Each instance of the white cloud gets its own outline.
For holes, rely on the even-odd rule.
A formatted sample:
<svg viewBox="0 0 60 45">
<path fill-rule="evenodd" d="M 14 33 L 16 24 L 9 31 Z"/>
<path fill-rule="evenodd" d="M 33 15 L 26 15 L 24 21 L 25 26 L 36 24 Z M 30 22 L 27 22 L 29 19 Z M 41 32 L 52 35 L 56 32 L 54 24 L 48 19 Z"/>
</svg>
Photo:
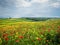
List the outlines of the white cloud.
<svg viewBox="0 0 60 45">
<path fill-rule="evenodd" d="M 30 7 L 32 5 L 31 2 L 28 2 L 24 0 L 16 0 L 16 7 Z"/>
<path fill-rule="evenodd" d="M 32 2 L 40 3 L 44 3 L 49 1 L 47 0 L 32 0 Z"/>
<path fill-rule="evenodd" d="M 32 4 L 29 2 L 23 1 L 22 4 L 23 7 L 30 7 Z"/>
<path fill-rule="evenodd" d="M 54 2 L 56 3 L 52 3 L 51 6 L 57 8 L 59 8 L 60 7 L 60 3 L 58 2 Z"/>
<path fill-rule="evenodd" d="M 28 7 L 32 6 L 32 3 L 45 3 L 49 1 L 47 0 L 33 0 L 29 1 L 23 0 L 16 0 L 16 7 Z"/>
</svg>

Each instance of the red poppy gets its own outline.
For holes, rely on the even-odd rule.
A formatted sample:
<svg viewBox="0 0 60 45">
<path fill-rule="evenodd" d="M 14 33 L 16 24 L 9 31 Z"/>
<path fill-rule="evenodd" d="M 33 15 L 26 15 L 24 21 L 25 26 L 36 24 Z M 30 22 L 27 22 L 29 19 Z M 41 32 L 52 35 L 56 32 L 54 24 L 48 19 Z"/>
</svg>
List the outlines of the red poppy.
<svg viewBox="0 0 60 45">
<path fill-rule="evenodd" d="M 48 31 L 49 33 L 51 29 L 48 29 Z"/>
<path fill-rule="evenodd" d="M 19 40 L 16 40 L 16 42 L 19 42 Z"/>
<path fill-rule="evenodd" d="M 57 27 L 60 29 L 60 26 Z"/>
<path fill-rule="evenodd" d="M 20 39 L 21 37 L 21 39 L 25 37 L 21 36 L 19 36 Z"/>
<path fill-rule="evenodd" d="M 6 41 L 10 40 L 8 39 L 10 38 L 5 38 Z"/>
<path fill-rule="evenodd" d="M 58 34 L 60 31 L 60 30 L 57 30 Z"/>
<path fill-rule="evenodd" d="M 9 35 L 7 34 L 3 34 L 3 38 L 7 37 Z"/>
<path fill-rule="evenodd" d="M 41 41 L 41 38 L 37 38 L 37 40 Z"/>
</svg>

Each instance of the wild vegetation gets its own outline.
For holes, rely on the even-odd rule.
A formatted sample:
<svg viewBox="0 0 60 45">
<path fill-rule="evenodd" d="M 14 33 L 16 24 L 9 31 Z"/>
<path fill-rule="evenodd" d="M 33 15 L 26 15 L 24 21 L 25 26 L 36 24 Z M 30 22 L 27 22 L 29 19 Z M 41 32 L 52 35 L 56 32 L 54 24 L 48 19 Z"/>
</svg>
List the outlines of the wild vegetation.
<svg viewBox="0 0 60 45">
<path fill-rule="evenodd" d="M 60 19 L 55 19 L 55 18 L 54 19 L 51 19 L 49 18 L 49 19 L 46 19 L 47 20 L 43 19 L 44 21 L 42 21 L 42 19 L 41 20 L 39 20 L 35 18 L 35 19 L 32 20 L 32 19 L 29 18 L 29 19 L 28 18 L 4 18 L 4 19 L 2 18 L 2 19 L 0 19 L 0 45 L 60 45 Z M 34 20 L 34 21 L 33 20 Z M 37 21 L 36 21 L 37 20 Z"/>
</svg>

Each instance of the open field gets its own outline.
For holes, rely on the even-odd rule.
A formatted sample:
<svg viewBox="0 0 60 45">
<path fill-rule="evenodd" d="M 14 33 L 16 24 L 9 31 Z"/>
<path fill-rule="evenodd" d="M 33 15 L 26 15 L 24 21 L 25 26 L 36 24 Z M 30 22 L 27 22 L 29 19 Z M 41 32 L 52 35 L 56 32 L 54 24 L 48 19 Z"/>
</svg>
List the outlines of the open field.
<svg viewBox="0 0 60 45">
<path fill-rule="evenodd" d="M 0 19 L 0 45 L 60 45 L 60 19 L 53 19 L 41 21 L 36 21 L 35 19 L 35 21 L 23 19 L 10 18 L 12 19 Z"/>
</svg>

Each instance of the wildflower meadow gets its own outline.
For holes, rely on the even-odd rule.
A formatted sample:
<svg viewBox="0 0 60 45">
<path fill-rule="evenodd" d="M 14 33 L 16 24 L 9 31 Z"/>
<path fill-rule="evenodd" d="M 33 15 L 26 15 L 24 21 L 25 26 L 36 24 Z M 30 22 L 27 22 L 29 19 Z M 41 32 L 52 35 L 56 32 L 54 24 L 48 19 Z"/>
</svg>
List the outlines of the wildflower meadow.
<svg viewBox="0 0 60 45">
<path fill-rule="evenodd" d="M 11 21 L 12 19 L 8 20 L 0 20 L 0 45 L 60 45 L 60 19 L 57 19 L 53 20 L 55 19 L 51 20 L 42 21 L 32 22 L 24 21 L 20 22 L 22 21 L 18 22 L 20 21 L 16 22 L 18 21 L 12 22 Z"/>
</svg>

